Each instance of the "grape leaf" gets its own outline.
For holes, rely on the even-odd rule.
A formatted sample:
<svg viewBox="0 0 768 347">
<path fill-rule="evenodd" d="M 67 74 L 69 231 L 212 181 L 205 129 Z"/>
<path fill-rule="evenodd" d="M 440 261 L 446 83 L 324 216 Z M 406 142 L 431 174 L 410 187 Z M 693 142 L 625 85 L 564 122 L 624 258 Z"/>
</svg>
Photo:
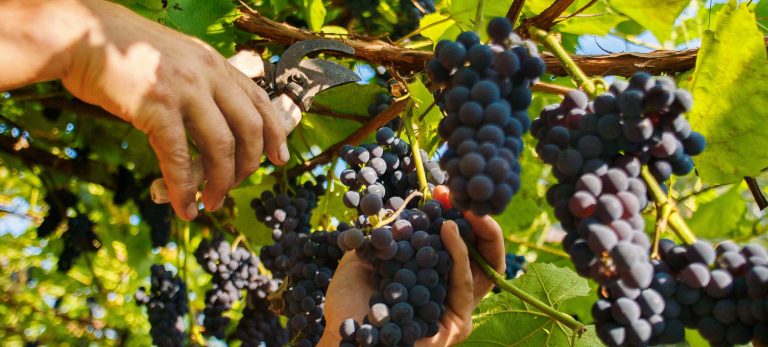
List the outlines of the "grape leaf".
<svg viewBox="0 0 768 347">
<path fill-rule="evenodd" d="M 236 37 L 234 25 L 232 23 L 237 16 L 237 9 L 233 2 L 228 0 L 210 0 L 206 1 L 190 0 L 169 1 L 167 9 L 167 17 L 165 24 L 173 28 L 206 41 L 223 55 L 227 57 L 234 54 Z"/>
<path fill-rule="evenodd" d="M 305 17 L 310 25 L 310 29 L 314 31 L 319 31 L 324 23 L 327 12 L 322 0 L 304 0 L 303 5 L 304 5 Z"/>
<path fill-rule="evenodd" d="M 741 195 L 743 190 L 740 184 L 735 184 L 724 193 L 707 202 L 702 203 L 698 208 L 689 221 L 689 225 L 696 235 L 705 238 L 733 238 L 739 236 L 744 236 L 737 227 L 738 222 L 742 219 L 746 210 L 746 204 Z"/>
<path fill-rule="evenodd" d="M 581 16 L 576 16 L 559 22 L 554 26 L 554 30 L 558 32 L 575 34 L 580 35 L 587 34 L 602 35 L 606 35 L 610 33 L 615 26 L 628 19 L 626 17 L 613 11 L 606 4 L 598 2 L 591 6 L 586 10 L 581 13 Z"/>
<path fill-rule="evenodd" d="M 669 39 L 676 19 L 690 2 L 689 0 L 646 0 L 642 1 L 632 0 L 610 0 L 609 3 L 612 8 L 632 19 L 652 32 L 659 42 L 663 42 Z"/>
<path fill-rule="evenodd" d="M 476 30 L 475 22 L 480 0 L 465 0 L 457 1 L 455 0 L 451 3 L 450 12 L 451 17 L 456 21 L 456 25 L 462 30 Z M 495 17 L 504 17 L 514 0 L 497 0 L 491 1 L 483 0 L 483 19 L 484 23 Z M 479 33 L 482 37 L 486 37 L 485 27 L 480 27 Z"/>
<path fill-rule="evenodd" d="M 768 144 L 768 122 L 764 111 L 768 108 L 768 71 L 766 51 L 762 33 L 756 27 L 754 14 L 745 6 L 738 6 L 732 1 L 719 12 L 716 30 L 704 32 L 702 45 L 698 55 L 693 80 L 694 109 L 689 115 L 693 129 L 702 133 L 707 139 L 707 150 L 694 159 L 701 179 L 710 184 L 738 182 L 743 176 L 753 176 L 768 165 L 764 150 Z"/>
<path fill-rule="evenodd" d="M 443 14 L 436 12 L 437 13 L 428 14 L 421 18 L 420 23 L 420 28 L 422 28 L 421 35 L 428 38 L 435 44 L 443 39 L 447 39 L 452 40 L 456 38 L 461 31 L 456 25 L 455 20 Z"/>
<path fill-rule="evenodd" d="M 570 345 L 573 331 L 509 293 L 504 292 L 500 294 L 492 295 L 483 300 L 473 314 L 473 332 L 461 346 L 487 346 L 491 345 L 510 346 L 563 346 Z M 527 273 L 511 282 L 519 288 L 530 295 L 557 309 L 566 301 L 576 298 L 583 301 L 590 291 L 586 280 L 579 277 L 571 270 L 548 264 L 533 263 L 529 265 Z M 588 330 L 580 338 L 576 339 L 576 346 L 601 346 L 593 326 L 588 326 Z"/>
</svg>

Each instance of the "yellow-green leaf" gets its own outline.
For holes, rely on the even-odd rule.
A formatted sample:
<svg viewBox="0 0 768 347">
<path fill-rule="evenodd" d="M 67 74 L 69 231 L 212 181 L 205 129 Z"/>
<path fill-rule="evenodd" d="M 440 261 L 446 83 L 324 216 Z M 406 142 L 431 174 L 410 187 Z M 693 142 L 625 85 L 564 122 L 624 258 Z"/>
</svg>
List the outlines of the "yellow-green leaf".
<svg viewBox="0 0 768 347">
<path fill-rule="evenodd" d="M 741 196 L 742 189 L 740 184 L 736 184 L 723 194 L 718 196 L 712 200 L 701 204 L 692 217 L 689 222 L 690 227 L 699 237 L 719 239 L 726 238 L 731 238 L 745 235 L 739 235 L 738 223 L 742 218 L 746 209 L 746 203 Z"/>
<path fill-rule="evenodd" d="M 319 31 L 322 27 L 325 21 L 326 14 L 327 12 L 322 0 L 304 0 L 305 19 L 306 18 L 311 30 L 315 31 Z"/>
<path fill-rule="evenodd" d="M 698 55 L 693 80 L 694 109 L 689 116 L 693 129 L 700 132 L 707 138 L 708 146 L 704 153 L 694 158 L 700 177 L 707 183 L 712 184 L 736 182 L 745 176 L 753 176 L 768 165 L 768 157 L 765 152 L 768 141 L 768 70 L 766 50 L 762 33 L 757 28 L 754 14 L 744 5 L 738 7 L 733 0 L 719 12 L 716 29 L 704 33 L 702 45 Z"/>
<path fill-rule="evenodd" d="M 690 2 L 689 0 L 610 0 L 609 3 L 613 8 L 650 30 L 660 42 L 664 42 L 669 38 L 676 19 Z"/>
</svg>

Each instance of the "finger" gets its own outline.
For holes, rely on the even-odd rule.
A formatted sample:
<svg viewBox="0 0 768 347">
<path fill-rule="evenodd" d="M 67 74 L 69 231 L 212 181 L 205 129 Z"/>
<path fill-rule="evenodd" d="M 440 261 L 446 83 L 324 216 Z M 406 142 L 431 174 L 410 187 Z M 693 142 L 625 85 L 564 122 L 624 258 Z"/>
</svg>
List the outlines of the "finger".
<svg viewBox="0 0 768 347">
<path fill-rule="evenodd" d="M 189 150 L 186 140 L 186 135 L 180 114 L 170 115 L 163 113 L 146 118 L 156 124 L 146 124 L 147 133 L 150 144 L 157 155 L 162 174 L 166 182 L 168 197 L 177 215 L 185 220 L 194 219 L 198 214 L 196 201 L 197 185 L 191 171 Z"/>
<path fill-rule="evenodd" d="M 235 68 L 230 66 L 232 76 L 250 99 L 253 105 L 257 110 L 261 116 L 263 125 L 262 129 L 263 133 L 264 149 L 267 156 L 271 162 L 277 165 L 283 165 L 290 159 L 290 155 L 287 144 L 287 136 L 289 131 L 283 126 L 279 117 L 281 116 L 274 107 L 267 93 Z"/>
<path fill-rule="evenodd" d="M 250 99 L 242 89 L 234 88 L 230 88 L 225 90 L 219 89 L 216 91 L 214 97 L 217 104 L 222 112 L 231 132 L 233 133 L 235 141 L 235 180 L 234 185 L 238 184 L 252 173 L 259 168 L 263 149 L 262 126 L 263 126 L 262 119 Z"/>
<path fill-rule="evenodd" d="M 163 177 L 152 181 L 150 188 L 151 199 L 157 204 L 162 204 L 169 203 L 170 201 L 167 184 Z M 192 181 L 195 187 L 197 187 L 204 182 L 204 170 L 202 160 L 199 158 L 192 160 L 191 165 Z"/>
<path fill-rule="evenodd" d="M 506 267 L 503 234 L 501 229 L 497 222 L 487 215 L 482 217 L 476 215 L 470 212 L 466 212 L 464 217 L 472 226 L 473 233 L 476 237 L 475 243 L 478 250 L 484 257 L 494 268 L 498 272 L 503 273 Z"/>
<path fill-rule="evenodd" d="M 451 221 L 446 221 L 441 228 L 441 237 L 445 248 L 450 255 L 453 262 L 449 276 L 447 303 L 454 312 L 460 317 L 470 317 L 474 307 L 473 292 L 473 282 L 468 255 L 468 251 L 464 242 L 460 236 L 457 225 Z"/>
<path fill-rule="evenodd" d="M 212 99 L 198 98 L 186 107 L 188 117 L 186 117 L 185 122 L 202 156 L 206 182 L 203 193 L 202 200 L 207 210 L 212 211 L 221 207 L 228 190 L 233 186 L 235 175 L 235 140 L 222 113 Z"/>
<path fill-rule="evenodd" d="M 230 64 L 249 78 L 259 77 L 264 75 L 264 64 L 262 59 L 258 52 L 250 50 L 241 50 L 231 57 L 227 59 Z"/>
</svg>

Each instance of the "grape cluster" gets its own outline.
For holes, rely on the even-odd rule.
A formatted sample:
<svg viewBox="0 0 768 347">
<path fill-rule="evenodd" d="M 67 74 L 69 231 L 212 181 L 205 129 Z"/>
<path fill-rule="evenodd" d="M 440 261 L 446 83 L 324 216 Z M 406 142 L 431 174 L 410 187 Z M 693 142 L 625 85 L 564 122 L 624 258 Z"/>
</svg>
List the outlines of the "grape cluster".
<svg viewBox="0 0 768 347">
<path fill-rule="evenodd" d="M 674 80 L 667 77 L 654 77 L 641 71 L 632 76 L 628 82 L 616 81 L 610 86 L 609 91 L 598 96 L 591 103 L 584 93 L 577 91 L 569 92 L 561 104 L 549 106 L 543 110 L 539 119 L 532 123 L 531 132 L 539 141 L 537 151 L 544 162 L 553 165 L 553 173 L 559 179 L 578 178 L 579 174 L 591 169 L 589 162 L 596 159 L 611 163 L 622 155 L 634 157 L 647 166 L 658 181 L 666 181 L 672 174 L 685 175 L 693 170 L 692 156 L 700 154 L 707 143 L 701 134 L 691 130 L 691 126 L 683 114 L 692 108 L 692 96 L 685 90 L 676 88 Z"/>
<path fill-rule="evenodd" d="M 51 191 L 47 193 L 44 199 L 45 204 L 48 205 L 49 209 L 43 221 L 37 228 L 37 237 L 40 238 L 46 237 L 52 233 L 63 222 L 66 215 L 66 210 L 70 207 L 75 207 L 78 199 L 75 195 L 67 190 L 59 189 L 60 190 Z"/>
<path fill-rule="evenodd" d="M 134 295 L 138 305 L 146 305 L 151 327 L 150 334 L 154 344 L 160 347 L 180 347 L 184 345 L 185 336 L 184 316 L 188 310 L 187 288 L 184 282 L 161 265 L 152 265 L 151 270 L 151 286 L 149 292 L 143 287 Z"/>
<path fill-rule="evenodd" d="M 707 242 L 699 241 L 687 246 L 675 245 L 671 240 L 661 240 L 660 245 L 660 253 L 664 262 L 662 267 L 658 268 L 654 282 L 667 296 L 667 301 L 677 308 L 677 324 L 697 330 L 710 344 L 720 346 L 743 345 L 753 340 L 761 345 L 768 343 L 768 281 L 768 254 L 764 248 L 754 243 L 741 247 L 730 241 L 721 242 L 715 249 Z"/>
<path fill-rule="evenodd" d="M 324 314 L 325 293 L 343 252 L 336 246 L 337 242 L 338 232 L 312 231 L 310 226 L 311 212 L 316 207 L 318 196 L 324 193 L 325 176 L 317 176 L 317 185 L 309 182 L 300 187 L 277 194 L 266 190 L 259 199 L 254 199 L 251 205 L 255 210 L 257 218 L 273 230 L 273 244 L 262 248 L 261 257 L 265 265 L 275 277 L 283 280 L 281 291 L 282 306 L 276 309 L 288 317 L 288 327 L 291 340 L 296 342 L 298 346 L 311 346 L 317 343 L 325 327 Z"/>
<path fill-rule="evenodd" d="M 463 32 L 453 41 L 441 40 L 435 47 L 435 59 L 428 63 L 427 72 L 432 82 L 446 85 L 443 108 L 447 115 L 439 122 L 438 131 L 443 140 L 447 141 L 448 147 L 441 160 L 442 165 L 451 176 L 449 183 L 453 205 L 462 210 L 470 210 L 477 215 L 498 214 L 504 210 L 512 197 L 520 188 L 520 165 L 518 159 L 523 149 L 522 135 L 529 130 L 530 122 L 527 110 L 531 103 L 531 85 L 543 74 L 545 66 L 533 45 L 522 41 L 512 33 L 512 26 L 506 18 L 495 18 L 489 24 L 487 30 L 493 41 L 490 45 L 482 45 L 478 36 L 472 32 Z"/>
<path fill-rule="evenodd" d="M 619 81 L 612 84 L 609 90 L 592 101 L 581 91 L 568 92 L 561 104 L 546 107 L 531 125 L 531 132 L 538 141 L 536 152 L 544 162 L 552 165 L 552 172 L 559 182 L 548 189 L 546 196 L 567 233 L 563 245 L 580 275 L 592 278 L 600 285 L 599 300 L 593 305 L 592 314 L 596 323 L 598 336 L 609 346 L 643 345 L 680 342 L 684 337 L 684 323 L 681 317 L 682 306 L 676 299 L 675 285 L 677 274 L 672 274 L 665 259 L 649 259 L 650 241 L 644 231 L 645 224 L 640 212 L 648 204 L 647 186 L 639 177 L 644 164 L 658 180 L 667 180 L 672 173 L 684 176 L 694 168 L 690 156 L 701 153 L 706 142 L 700 134 L 693 132 L 683 114 L 690 109 L 692 100 L 688 92 L 676 88 L 673 80 L 663 77 L 654 78 L 644 73 L 637 73 L 626 82 Z"/>
<path fill-rule="evenodd" d="M 150 186 L 149 179 L 145 178 L 138 183 L 132 171 L 120 165 L 117 172 L 113 176 L 115 183 L 115 189 L 113 197 L 113 203 L 117 205 L 122 205 L 132 199 L 137 206 L 143 222 L 147 223 L 150 229 L 150 236 L 153 247 L 164 247 L 170 241 L 171 223 L 174 217 L 172 208 L 170 204 L 155 204 L 152 200 L 145 188 Z"/>
<path fill-rule="evenodd" d="M 358 147 L 347 145 L 341 148 L 339 156 L 351 166 L 340 174 L 340 181 L 350 189 L 343 195 L 343 202 L 347 207 L 357 209 L 360 217 L 356 223 L 361 226 L 370 224 L 369 216 L 376 215 L 384 206 L 390 210 L 397 210 L 405 203 L 404 198 L 419 190 L 419 179 L 415 168 L 416 162 L 411 150 L 410 144 L 403 139 L 397 137 L 391 128 L 383 127 L 377 130 L 376 137 L 377 143 L 364 144 Z M 422 150 L 419 157 L 424 166 L 426 172 L 429 188 L 432 189 L 437 185 L 443 184 L 447 178 L 446 173 L 439 166 L 437 162 L 430 161 L 426 152 Z M 418 205 L 418 199 L 412 199 L 407 207 L 414 207 Z"/>
<path fill-rule="evenodd" d="M 366 144 L 357 148 L 345 147 L 340 154 L 351 167 L 341 173 L 341 181 L 350 188 L 343 200 L 348 207 L 357 209 L 359 217 L 352 226 L 343 222 L 338 225 L 338 246 L 345 251 L 354 251 L 358 257 L 371 263 L 374 269 L 373 278 L 377 291 L 369 301 L 370 311 L 361 325 L 352 319 L 345 320 L 340 328 L 342 345 L 375 346 L 389 346 L 410 345 L 422 337 L 434 336 L 438 331 L 447 292 L 447 276 L 453 263 L 440 238 L 440 229 L 445 220 L 454 220 L 458 225 L 462 236 L 468 236 L 471 231 L 470 225 L 457 210 L 446 208 L 437 200 L 428 200 L 418 207 L 418 200 L 406 201 L 409 196 L 413 198 L 419 184 L 413 156 L 407 143 L 394 135 L 390 128 L 380 128 L 376 136 L 377 144 Z M 428 161 L 425 152 L 419 154 L 429 175 L 431 187 L 444 181 L 445 174 L 435 162 Z"/>
<path fill-rule="evenodd" d="M 94 224 L 86 215 L 81 214 L 68 219 L 67 229 L 62 238 L 64 243 L 64 247 L 59 257 L 58 264 L 58 270 L 62 272 L 66 272 L 70 270 L 77 259 L 83 252 L 90 252 L 95 251 L 100 247 L 100 243 L 93 229 Z"/>
<path fill-rule="evenodd" d="M 288 344 L 288 333 L 286 329 L 282 327 L 278 316 L 269 310 L 268 295 L 276 291 L 279 285 L 277 281 L 266 281 L 258 288 L 254 290 L 249 290 L 246 299 L 246 304 L 243 310 L 242 316 L 231 338 L 242 341 L 241 347 L 257 347 L 261 346 L 272 347 L 280 347 Z"/>
<path fill-rule="evenodd" d="M 425 14 L 434 13 L 436 10 L 434 0 L 410 0 L 406 1 L 400 1 L 400 13 L 401 18 L 399 18 L 391 36 L 394 39 L 398 39 L 419 28 L 420 20 Z"/>
<path fill-rule="evenodd" d="M 316 184 L 308 181 L 302 185 L 283 191 L 279 185 L 275 185 L 272 191 L 268 190 L 264 191 L 260 197 L 251 201 L 251 206 L 254 210 L 257 219 L 272 230 L 272 236 L 276 243 L 265 248 L 261 253 L 261 259 L 277 278 L 283 277 L 288 269 L 283 260 L 289 252 L 284 246 L 281 240 L 288 234 L 293 235 L 288 238 L 292 240 L 297 234 L 308 234 L 311 230 L 310 222 L 312 210 L 317 206 L 318 199 L 325 191 L 324 185 L 326 177 L 321 175 L 316 177 Z M 276 262 L 280 264 L 272 264 Z"/>
<path fill-rule="evenodd" d="M 205 271 L 212 275 L 212 288 L 206 292 L 203 326 L 205 327 L 204 335 L 214 336 L 220 339 L 224 338 L 226 328 L 229 323 L 229 318 L 224 315 L 235 303 L 241 299 L 243 290 L 257 290 L 270 282 L 269 277 L 259 274 L 259 258 L 253 255 L 243 247 L 232 248 L 229 242 L 222 237 L 217 237 L 210 241 L 206 239 L 201 241 L 195 252 L 195 256 L 198 262 Z"/>
<path fill-rule="evenodd" d="M 150 237 L 153 247 L 163 247 L 167 245 L 170 240 L 171 230 L 171 224 L 174 218 L 173 210 L 170 204 L 155 204 L 148 195 L 140 199 L 136 200 L 142 220 L 150 227 Z"/>
</svg>

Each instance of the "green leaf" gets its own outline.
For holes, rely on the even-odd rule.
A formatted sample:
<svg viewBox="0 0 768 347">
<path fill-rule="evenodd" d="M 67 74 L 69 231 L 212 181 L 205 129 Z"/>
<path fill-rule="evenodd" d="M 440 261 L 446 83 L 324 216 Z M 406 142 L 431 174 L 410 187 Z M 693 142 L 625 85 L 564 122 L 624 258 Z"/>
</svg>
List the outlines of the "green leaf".
<svg viewBox="0 0 768 347">
<path fill-rule="evenodd" d="M 224 56 L 232 56 L 235 51 L 235 29 L 232 23 L 237 16 L 237 9 L 233 2 L 228 0 L 209 0 L 205 1 L 193 0 L 181 0 L 175 1 L 169 0 L 165 24 L 170 27 L 199 38 L 211 45 Z"/>
<path fill-rule="evenodd" d="M 610 0 L 608 4 L 612 7 L 651 31 L 660 42 L 668 41 L 676 19 L 689 3 L 689 0 L 646 0 L 642 1 L 632 0 Z"/>
<path fill-rule="evenodd" d="M 763 36 L 755 24 L 755 16 L 744 6 L 737 6 L 733 1 L 719 12 L 716 30 L 705 32 L 697 59 L 693 82 L 694 110 L 688 115 L 693 129 L 702 133 L 707 139 L 707 149 L 700 155 L 694 158 L 701 179 L 710 184 L 738 182 L 743 176 L 755 176 L 768 165 L 768 159 L 764 149 L 768 144 L 768 116 L 765 112 L 768 108 L 768 71 L 766 51 Z"/>
<path fill-rule="evenodd" d="M 304 0 L 303 3 L 304 5 L 305 17 L 310 26 L 310 29 L 314 31 L 319 31 L 322 27 L 324 23 L 326 14 L 326 9 L 322 1 L 323 0 Z"/>
<path fill-rule="evenodd" d="M 461 346 L 487 346 L 491 345 L 508 346 L 567 346 L 571 343 L 573 331 L 509 293 L 504 292 L 500 294 L 490 296 L 483 300 L 473 314 L 473 333 Z M 530 295 L 557 309 L 565 302 L 575 297 L 583 301 L 590 291 L 587 281 L 577 275 L 570 269 L 557 267 L 550 264 L 532 263 L 524 275 L 511 282 L 519 288 Z M 592 326 L 588 326 L 588 331 L 576 340 L 576 346 L 597 346 L 601 345 Z"/>
<path fill-rule="evenodd" d="M 743 190 L 740 184 L 735 184 L 723 194 L 716 197 L 710 201 L 701 204 L 692 217 L 689 222 L 689 226 L 694 230 L 697 236 L 716 239 L 731 238 L 745 235 L 739 235 L 737 225 L 744 215 L 746 208 L 746 204 L 741 195 Z"/>
<path fill-rule="evenodd" d="M 494 17 L 505 16 L 513 0 L 454 0 L 451 4 L 450 11 L 450 15 L 456 22 L 459 30 L 466 31 L 476 29 L 475 21 L 477 12 L 481 1 L 483 2 L 483 22 L 486 23 Z M 479 34 L 484 38 L 486 34 L 485 27 L 482 27 Z"/>
<path fill-rule="evenodd" d="M 456 38 L 461 31 L 457 26 L 455 21 L 452 18 L 437 12 L 436 13 L 428 14 L 421 18 L 419 27 L 422 28 L 421 35 L 428 38 L 435 44 L 443 39 L 447 39 L 452 40 Z"/>
</svg>

